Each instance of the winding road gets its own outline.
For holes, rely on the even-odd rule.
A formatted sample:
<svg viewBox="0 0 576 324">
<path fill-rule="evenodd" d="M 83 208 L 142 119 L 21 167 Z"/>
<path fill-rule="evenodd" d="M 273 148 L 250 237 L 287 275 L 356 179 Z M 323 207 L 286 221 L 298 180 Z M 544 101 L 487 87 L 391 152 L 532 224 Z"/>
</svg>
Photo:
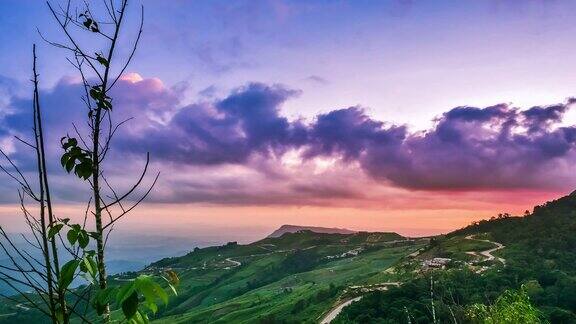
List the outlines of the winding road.
<svg viewBox="0 0 576 324">
<path fill-rule="evenodd" d="M 466 239 L 480 241 L 490 243 L 496 245 L 496 247 L 486 250 L 478 252 L 470 251 L 465 253 L 475 256 L 481 255 L 485 257 L 485 261 L 489 261 L 496 260 L 500 262 L 504 265 L 506 264 L 506 263 L 505 259 L 495 256 L 492 253 L 505 247 L 503 244 L 496 242 L 488 240 L 480 239 L 475 238 L 474 235 L 469 235 L 464 238 Z"/>
<path fill-rule="evenodd" d="M 23 311 L 29 311 L 31 307 L 25 306 L 25 303 L 20 303 L 15 305 L 14 306 L 14 307 L 19 309 Z M 14 312 L 10 313 L 0 314 L 0 317 L 4 317 L 13 316 L 18 314 L 17 312 Z"/>
<path fill-rule="evenodd" d="M 233 267 L 241 266 L 242 264 L 241 262 L 233 260 L 230 258 L 226 258 L 225 260 L 233 264 L 235 266 Z"/>
<path fill-rule="evenodd" d="M 475 256 L 483 256 L 485 259 L 482 261 L 489 261 L 496 260 L 500 262 L 504 265 L 506 264 L 505 259 L 495 256 L 492 253 L 505 247 L 503 244 L 496 242 L 488 240 L 482 239 L 478 239 L 474 237 L 476 235 L 468 235 L 464 239 L 480 241 L 490 243 L 495 245 L 495 247 L 487 250 L 477 252 L 475 251 L 469 251 L 465 253 Z M 322 319 L 320 323 L 323 324 L 328 324 L 335 319 L 344 308 L 349 305 L 356 301 L 359 301 L 364 296 L 360 296 L 348 299 L 337 305 L 330 310 Z M 396 282 L 390 282 L 383 285 L 393 285 L 398 286 L 402 283 Z M 415 251 L 417 252 L 412 253 L 411 256 L 416 256 L 419 251 Z M 376 286 L 383 286 L 381 285 L 373 285 Z"/>
<path fill-rule="evenodd" d="M 320 323 L 323 324 L 327 324 L 334 320 L 343 309 L 347 306 L 351 304 L 356 301 L 359 301 L 364 296 L 358 296 L 353 298 L 350 298 L 338 304 L 329 311 L 323 318 Z M 393 286 L 397 287 L 402 284 L 399 282 L 382 282 L 384 283 L 370 285 L 356 286 L 351 286 L 348 288 L 355 289 L 359 289 L 362 293 L 366 293 L 372 291 L 380 291 L 387 290 L 389 286 Z"/>
<path fill-rule="evenodd" d="M 341 303 L 335 307 L 322 319 L 320 323 L 323 324 L 327 324 L 334 320 L 337 316 L 342 310 L 342 309 L 351 304 L 354 302 L 359 301 L 364 296 L 361 296 L 350 299 L 349 299 Z"/>
</svg>

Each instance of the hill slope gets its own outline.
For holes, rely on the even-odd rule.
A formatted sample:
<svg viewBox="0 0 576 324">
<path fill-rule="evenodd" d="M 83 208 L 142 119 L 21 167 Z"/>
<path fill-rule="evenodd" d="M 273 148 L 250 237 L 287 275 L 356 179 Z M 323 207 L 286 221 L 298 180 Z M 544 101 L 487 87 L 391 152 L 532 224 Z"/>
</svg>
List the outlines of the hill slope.
<svg viewBox="0 0 576 324">
<path fill-rule="evenodd" d="M 252 323 L 262 321 L 280 321 L 289 320 L 294 323 L 313 323 L 335 303 L 347 286 L 365 283 L 372 277 L 385 270 L 402 258 L 425 245 L 428 240 L 411 240 L 394 233 L 378 233 L 330 234 L 301 231 L 295 233 L 288 233 L 276 238 L 269 238 L 247 245 L 239 245 L 232 243 L 223 246 L 198 249 L 183 257 L 164 259 L 149 266 L 146 271 L 159 272 L 169 268 L 178 271 L 181 277 L 180 295 L 170 302 L 170 307 L 157 315 L 158 323 Z"/>
<path fill-rule="evenodd" d="M 524 217 L 511 217 L 503 215 L 488 221 L 482 221 L 444 236 L 434 238 L 431 243 L 418 257 L 421 261 L 435 257 L 446 257 L 452 259 L 445 269 L 417 273 L 400 287 L 386 292 L 367 294 L 358 302 L 343 310 L 335 323 L 394 322 L 405 323 L 409 314 L 412 323 L 428 323 L 433 320 L 430 297 L 431 285 L 433 281 L 435 316 L 442 322 L 470 322 L 467 314 L 472 304 L 491 304 L 507 289 L 524 290 L 540 312 L 543 322 L 558 323 L 576 323 L 576 196 L 571 195 L 535 207 L 532 213 Z M 487 258 L 486 254 L 473 251 L 488 251 L 494 258 Z M 410 264 L 405 262 L 404 267 L 409 268 Z M 493 247 L 483 246 L 491 243 Z"/>
</svg>

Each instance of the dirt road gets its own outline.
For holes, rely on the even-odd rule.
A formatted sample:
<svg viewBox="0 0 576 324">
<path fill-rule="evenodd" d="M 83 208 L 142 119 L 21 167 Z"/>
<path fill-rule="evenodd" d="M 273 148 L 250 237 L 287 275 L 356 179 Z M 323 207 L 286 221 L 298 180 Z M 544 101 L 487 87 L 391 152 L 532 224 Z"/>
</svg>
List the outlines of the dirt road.
<svg viewBox="0 0 576 324">
<path fill-rule="evenodd" d="M 351 304 L 356 301 L 358 301 L 364 296 L 360 296 L 345 301 L 341 303 L 328 312 L 328 314 L 322 319 L 320 323 L 323 324 L 327 324 L 334 320 L 337 316 L 342 310 L 345 307 Z"/>
<path fill-rule="evenodd" d="M 464 238 L 466 239 L 480 241 L 490 243 L 496 245 L 496 247 L 486 250 L 478 252 L 471 251 L 465 253 L 476 256 L 479 254 L 485 257 L 485 261 L 489 261 L 496 260 L 500 262 L 505 265 L 506 263 L 505 259 L 495 256 L 492 253 L 505 247 L 503 244 L 496 242 L 488 240 L 480 239 L 475 238 L 474 235 L 469 235 Z"/>
</svg>

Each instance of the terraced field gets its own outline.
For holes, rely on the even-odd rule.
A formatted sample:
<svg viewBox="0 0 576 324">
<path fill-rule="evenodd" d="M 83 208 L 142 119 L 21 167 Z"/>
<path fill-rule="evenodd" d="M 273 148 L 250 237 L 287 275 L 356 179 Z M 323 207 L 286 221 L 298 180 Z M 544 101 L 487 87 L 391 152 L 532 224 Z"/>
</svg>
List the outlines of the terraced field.
<svg viewBox="0 0 576 324">
<path fill-rule="evenodd" d="M 393 233 L 360 233 L 349 235 L 302 232 L 271 239 L 267 239 L 245 246 L 230 244 L 226 246 L 198 250 L 180 258 L 162 260 L 148 267 L 147 271 L 161 271 L 169 268 L 178 270 L 182 278 L 179 297 L 172 301 L 170 307 L 158 315 L 157 323 L 249 323 L 278 319 L 289 319 L 295 322 L 316 322 L 342 298 L 346 298 L 344 293 L 349 286 L 368 284 L 371 278 L 382 273 L 403 258 L 425 245 L 428 240 L 410 240 Z"/>
</svg>

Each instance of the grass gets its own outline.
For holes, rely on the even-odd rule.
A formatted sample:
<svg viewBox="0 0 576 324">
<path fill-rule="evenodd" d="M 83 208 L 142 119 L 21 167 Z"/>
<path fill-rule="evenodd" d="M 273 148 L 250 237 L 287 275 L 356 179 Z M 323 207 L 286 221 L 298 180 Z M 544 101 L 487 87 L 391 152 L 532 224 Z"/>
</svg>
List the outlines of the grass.
<svg viewBox="0 0 576 324">
<path fill-rule="evenodd" d="M 316 322 L 336 301 L 341 291 L 348 286 L 374 283 L 376 277 L 387 281 L 384 271 L 408 254 L 422 247 L 423 243 L 418 243 L 401 246 L 395 246 L 386 242 L 398 239 L 398 235 L 387 233 L 348 235 L 305 234 L 287 235 L 277 239 L 266 239 L 248 247 L 239 246 L 237 251 L 230 250 L 219 254 L 219 258 L 243 255 L 234 259 L 244 263 L 240 268 L 228 270 L 234 272 L 212 288 L 205 290 L 202 301 L 196 305 L 185 302 L 167 311 L 154 323 L 254 323 L 264 318 L 273 316 L 277 319 L 291 319 L 299 323 Z M 272 282 L 257 288 L 246 290 L 247 282 L 272 266 L 280 264 L 289 252 L 289 248 L 303 248 L 320 256 L 335 255 L 366 245 L 368 240 L 371 248 L 355 257 L 342 258 L 322 263 L 309 271 L 288 274 Z M 259 244 L 274 244 L 276 252 L 258 256 L 250 255 Z M 327 298 L 320 299 L 319 295 L 329 290 L 331 284 L 339 288 L 337 293 Z M 195 262 L 203 262 L 216 256 L 203 253 L 202 257 L 194 256 Z M 307 304 L 301 309 L 294 309 L 298 302 Z"/>
</svg>

